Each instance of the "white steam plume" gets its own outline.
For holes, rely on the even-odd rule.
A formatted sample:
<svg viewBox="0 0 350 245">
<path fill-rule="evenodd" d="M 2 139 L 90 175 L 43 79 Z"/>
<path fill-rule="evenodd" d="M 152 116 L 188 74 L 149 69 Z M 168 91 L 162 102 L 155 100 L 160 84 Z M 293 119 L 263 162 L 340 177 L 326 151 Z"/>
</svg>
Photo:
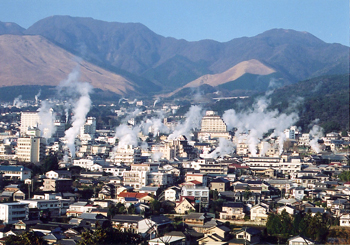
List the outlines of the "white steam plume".
<svg viewBox="0 0 350 245">
<path fill-rule="evenodd" d="M 157 98 L 154 102 L 153 106 L 154 108 L 159 101 L 159 98 Z"/>
<path fill-rule="evenodd" d="M 310 143 L 311 149 L 317 153 L 321 152 L 321 150 L 322 150 L 320 145 L 318 142 L 319 139 L 324 136 L 323 132 L 323 128 L 316 124 L 319 122 L 319 119 L 315 119 L 310 126 L 313 125 L 309 133 L 312 138 L 310 141 Z"/>
<path fill-rule="evenodd" d="M 38 94 L 35 95 L 35 102 L 37 105 L 38 101 L 39 96 L 40 98 L 41 92 L 41 88 L 38 93 Z"/>
<path fill-rule="evenodd" d="M 225 155 L 229 155 L 233 153 L 235 149 L 233 142 L 225 138 L 219 138 L 219 144 L 217 148 L 212 152 L 209 154 L 210 158 L 224 157 Z"/>
<path fill-rule="evenodd" d="M 78 69 L 69 74 L 68 78 L 60 83 L 59 87 L 59 91 L 66 91 L 67 95 L 80 97 L 74 104 L 73 110 L 72 125 L 69 129 L 65 131 L 65 136 L 67 141 L 67 145 L 73 158 L 75 155 L 75 139 L 79 133 L 81 125 L 82 127 L 86 121 L 86 116 L 90 110 L 91 104 L 90 96 L 89 95 L 92 90 L 92 86 L 86 82 L 79 82 L 79 77 L 80 75 Z"/>
<path fill-rule="evenodd" d="M 56 130 L 54 122 L 55 122 L 56 115 L 53 111 L 50 104 L 48 102 L 44 101 L 42 101 L 41 106 L 38 111 L 38 115 L 40 119 L 40 121 L 39 128 L 41 132 L 41 136 L 47 139 L 52 137 Z"/>
<path fill-rule="evenodd" d="M 119 140 L 117 148 L 119 148 L 117 149 L 123 148 L 128 145 L 137 146 L 138 146 L 138 140 L 139 142 L 138 136 L 138 132 L 140 132 L 140 128 L 138 126 L 131 128 L 125 124 L 122 124 L 116 128 L 115 137 L 114 135 L 115 140 L 117 137 Z"/>
<path fill-rule="evenodd" d="M 192 105 L 189 110 L 185 115 L 186 118 L 184 122 L 176 126 L 175 131 L 171 134 L 169 135 L 168 139 L 171 140 L 175 139 L 180 136 L 182 135 L 186 136 L 187 140 L 190 140 L 190 135 L 191 131 L 195 129 L 200 127 L 201 120 L 203 116 L 202 113 L 202 109 L 201 107 L 196 105 Z"/>
<path fill-rule="evenodd" d="M 160 111 L 159 111 L 157 116 L 149 119 L 145 119 L 141 124 L 141 127 L 143 135 L 148 135 L 149 133 L 153 133 L 154 136 L 158 135 L 160 133 L 168 134 L 170 130 L 169 129 L 163 122 L 164 116 L 164 114 Z"/>
<path fill-rule="evenodd" d="M 263 137 L 264 133 L 266 133 L 273 128 L 274 132 L 271 136 L 280 136 L 281 140 L 279 141 L 280 147 L 283 147 L 283 139 L 284 139 L 282 135 L 284 130 L 295 123 L 298 119 L 297 113 L 293 112 L 288 115 L 284 113 L 280 114 L 277 110 L 268 111 L 267 108 L 270 104 L 270 100 L 263 97 L 258 99 L 253 106 L 253 109 L 246 111 L 238 113 L 232 109 L 225 111 L 223 118 L 230 131 L 233 127 L 237 128 L 236 136 L 241 134 L 239 133 L 248 133 L 247 140 L 251 154 L 256 157 L 257 151 L 257 146 L 259 142 Z"/>
<path fill-rule="evenodd" d="M 21 100 L 22 99 L 22 95 L 20 95 L 14 99 L 13 104 L 14 107 L 21 107 L 23 103 Z"/>
</svg>

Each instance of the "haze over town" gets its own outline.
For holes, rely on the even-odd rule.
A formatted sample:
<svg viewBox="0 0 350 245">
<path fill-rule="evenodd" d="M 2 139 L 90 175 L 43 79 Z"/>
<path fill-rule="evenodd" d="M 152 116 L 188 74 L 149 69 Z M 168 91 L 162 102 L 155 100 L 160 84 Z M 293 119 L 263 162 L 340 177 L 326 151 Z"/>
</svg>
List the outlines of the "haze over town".
<svg viewBox="0 0 350 245">
<path fill-rule="evenodd" d="M 348 0 L 333 4 L 328 1 L 160 1 L 117 1 L 106 4 L 90 1 L 0 2 L 0 211 L 0 244 L 241 244 L 315 244 L 320 243 L 349 244 L 350 221 L 349 118 L 349 25 Z"/>
</svg>

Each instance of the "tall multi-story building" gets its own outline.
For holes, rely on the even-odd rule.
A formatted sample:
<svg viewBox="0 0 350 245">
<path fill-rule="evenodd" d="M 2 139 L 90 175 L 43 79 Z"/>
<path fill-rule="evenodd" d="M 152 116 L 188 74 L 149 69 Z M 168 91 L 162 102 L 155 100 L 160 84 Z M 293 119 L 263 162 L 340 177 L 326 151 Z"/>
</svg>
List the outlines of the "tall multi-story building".
<svg viewBox="0 0 350 245">
<path fill-rule="evenodd" d="M 24 203 L 14 202 L 10 202 L 12 203 L 1 203 L 0 206 L 0 220 L 1 220 L 6 224 L 12 224 L 17 222 L 20 220 L 28 220 L 29 211 L 28 204 Z"/>
<path fill-rule="evenodd" d="M 225 138 L 230 139 L 231 137 L 229 133 L 227 131 L 227 127 L 225 123 L 217 113 L 213 111 L 207 111 L 205 116 L 202 118 L 201 125 L 201 130 L 198 135 L 199 138 L 205 138 L 209 136 L 211 138 Z"/>
<path fill-rule="evenodd" d="M 52 135 L 51 134 L 55 132 L 57 124 L 53 122 L 51 122 L 47 125 L 44 124 L 49 122 L 44 122 L 44 120 L 48 120 L 46 118 L 42 119 L 40 119 L 40 112 L 36 111 L 31 111 L 33 112 L 21 112 L 21 121 L 20 130 L 21 136 L 23 136 L 27 135 L 29 130 L 33 130 L 33 128 L 39 129 L 40 128 L 42 130 L 41 133 L 43 136 L 47 138 L 52 136 Z M 53 114 L 53 109 L 49 109 L 50 118 L 52 118 Z M 52 125 L 54 128 L 54 130 L 49 128 L 51 128 Z M 61 129 L 59 130 L 62 130 L 62 126 L 61 124 Z M 53 123 L 53 125 L 49 124 Z M 54 134 L 53 136 L 57 136 Z M 64 126 L 63 129 L 64 131 Z"/>
<path fill-rule="evenodd" d="M 17 145 L 17 151 L 16 153 L 18 161 L 37 163 L 38 163 L 43 159 L 45 152 L 45 147 L 43 139 L 44 138 L 32 136 L 25 136 L 27 137 L 22 137 L 18 138 Z"/>
<path fill-rule="evenodd" d="M 37 111 L 33 111 L 35 112 L 21 112 L 21 122 L 20 131 L 22 135 L 26 134 L 28 130 L 28 128 L 38 127 L 38 126 L 40 123 L 40 119 L 39 115 Z"/>
</svg>

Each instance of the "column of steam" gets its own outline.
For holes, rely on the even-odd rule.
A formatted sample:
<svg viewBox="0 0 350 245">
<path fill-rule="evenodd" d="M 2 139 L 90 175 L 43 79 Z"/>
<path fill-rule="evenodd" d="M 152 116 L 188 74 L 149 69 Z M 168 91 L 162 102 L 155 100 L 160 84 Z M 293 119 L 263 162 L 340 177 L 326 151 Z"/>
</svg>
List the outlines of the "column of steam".
<svg viewBox="0 0 350 245">
<path fill-rule="evenodd" d="M 75 156 L 75 139 L 79 133 L 81 126 L 83 126 L 86 120 L 86 117 L 90 109 L 91 105 L 91 100 L 89 95 L 92 90 L 92 86 L 88 83 L 84 82 L 85 83 L 79 82 L 75 84 L 76 88 L 75 89 L 79 92 L 80 96 L 73 109 L 72 126 L 73 127 L 71 127 L 65 131 L 65 137 L 67 141 L 67 146 L 71 154 L 71 157 L 74 158 Z M 65 159 L 66 161 L 68 156 L 66 155 L 68 154 L 66 151 Z"/>
</svg>

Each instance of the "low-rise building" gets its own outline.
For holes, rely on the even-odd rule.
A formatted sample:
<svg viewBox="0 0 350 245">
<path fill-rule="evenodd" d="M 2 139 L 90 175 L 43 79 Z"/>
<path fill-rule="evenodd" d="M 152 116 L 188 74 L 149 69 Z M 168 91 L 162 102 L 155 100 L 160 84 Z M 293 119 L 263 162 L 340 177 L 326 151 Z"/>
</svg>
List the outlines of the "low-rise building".
<svg viewBox="0 0 350 245">
<path fill-rule="evenodd" d="M 175 208 L 175 212 L 179 214 L 186 214 L 190 212 L 191 211 L 195 211 L 195 208 L 194 197 L 188 197 L 182 196 L 180 200 L 181 201 L 178 201 Z"/>
<path fill-rule="evenodd" d="M 237 219 L 244 219 L 245 214 L 244 211 L 244 207 L 243 203 L 239 202 L 225 202 L 222 207 L 222 211 L 220 213 L 220 219 L 234 220 Z"/>
<path fill-rule="evenodd" d="M 0 172 L 3 172 L 3 177 L 6 179 L 15 179 L 23 181 L 26 179 L 31 179 L 31 170 L 21 165 L 13 166 L 0 165 Z"/>
<path fill-rule="evenodd" d="M 44 179 L 43 184 L 43 191 L 62 192 L 68 192 L 72 190 L 72 183 L 73 183 L 72 179 L 65 179 L 61 178 L 63 179 Z"/>
<path fill-rule="evenodd" d="M 139 229 L 138 223 L 143 219 L 141 216 L 137 215 L 128 215 L 116 214 L 118 215 L 114 215 L 112 219 L 111 218 L 112 226 L 117 229 L 125 232 L 127 231 L 133 233 L 138 233 L 138 227 Z"/>
<path fill-rule="evenodd" d="M 17 222 L 20 220 L 28 220 L 29 211 L 28 204 L 17 202 L 12 202 L 10 203 L 1 203 L 0 206 L 0 220 L 1 220 L 6 224 L 12 224 Z"/>
<path fill-rule="evenodd" d="M 52 170 L 45 173 L 46 178 L 51 179 L 67 178 L 71 178 L 71 172 L 67 170 Z"/>
<path fill-rule="evenodd" d="M 251 208 L 250 213 L 251 213 L 250 218 L 251 220 L 256 221 L 266 221 L 268 216 L 269 209 L 267 205 L 258 204 Z"/>
</svg>

